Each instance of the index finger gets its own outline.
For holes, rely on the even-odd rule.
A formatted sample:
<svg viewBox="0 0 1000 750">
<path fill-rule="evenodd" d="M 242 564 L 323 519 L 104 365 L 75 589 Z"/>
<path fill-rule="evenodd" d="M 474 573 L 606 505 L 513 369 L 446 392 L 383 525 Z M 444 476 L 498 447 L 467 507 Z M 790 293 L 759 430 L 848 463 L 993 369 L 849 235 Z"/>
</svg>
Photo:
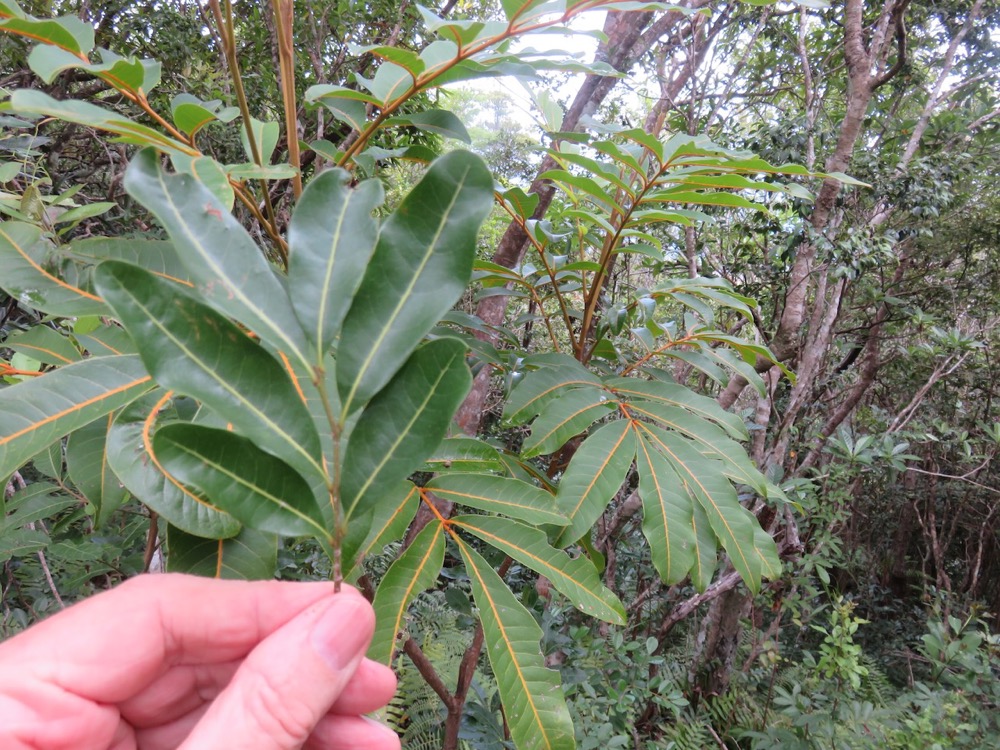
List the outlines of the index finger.
<svg viewBox="0 0 1000 750">
<path fill-rule="evenodd" d="M 27 674 L 94 701 L 114 704 L 132 696 L 173 665 L 216 663 L 242 659 L 261 641 L 307 608 L 334 593 L 332 582 L 227 581 L 174 574 L 138 576 L 113 590 L 81 602 L 0 645 L 0 661 L 8 674 Z M 338 596 L 361 596 L 354 590 L 345 586 Z"/>
</svg>

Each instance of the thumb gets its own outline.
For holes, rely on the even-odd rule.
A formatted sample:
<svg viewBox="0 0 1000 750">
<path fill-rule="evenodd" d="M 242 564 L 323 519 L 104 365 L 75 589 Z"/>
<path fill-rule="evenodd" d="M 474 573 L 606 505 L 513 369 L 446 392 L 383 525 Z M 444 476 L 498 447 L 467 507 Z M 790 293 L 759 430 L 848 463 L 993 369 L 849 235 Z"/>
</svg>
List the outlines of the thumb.
<svg viewBox="0 0 1000 750">
<path fill-rule="evenodd" d="M 198 750 L 228 747 L 246 750 L 293 750 L 302 746 L 341 693 L 363 658 L 373 632 L 375 619 L 371 606 L 358 594 L 342 592 L 309 608 L 262 641 L 246 658 L 227 687 L 217 697 L 182 746 L 180 750 Z"/>
</svg>

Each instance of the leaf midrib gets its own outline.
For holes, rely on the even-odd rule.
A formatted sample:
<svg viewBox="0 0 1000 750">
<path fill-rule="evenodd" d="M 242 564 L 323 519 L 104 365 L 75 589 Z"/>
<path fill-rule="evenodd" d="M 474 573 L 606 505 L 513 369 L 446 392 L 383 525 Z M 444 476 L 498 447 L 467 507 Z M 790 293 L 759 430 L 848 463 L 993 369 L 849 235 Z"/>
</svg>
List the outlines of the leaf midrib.
<svg viewBox="0 0 1000 750">
<path fill-rule="evenodd" d="M 608 604 L 595 594 L 584 584 L 554 564 L 528 550 L 523 546 L 501 537 L 468 521 L 454 521 L 453 524 L 460 527 L 469 529 L 472 533 L 502 550 L 506 547 L 535 562 L 539 566 L 551 572 L 546 574 L 550 579 L 561 578 L 580 590 L 585 597 L 591 599 L 603 608 L 612 609 Z M 566 557 L 568 563 L 575 562 L 570 558 Z M 553 548 L 556 555 L 563 554 Z M 539 569 L 533 568 L 536 572 L 543 573 Z"/>
<path fill-rule="evenodd" d="M 204 250 L 201 242 L 190 230 L 188 223 L 182 215 L 166 183 L 164 172 L 157 167 L 157 179 L 166 201 L 174 215 L 174 222 L 208 267 L 218 275 L 219 279 L 224 281 L 227 293 L 231 294 L 256 314 L 259 320 L 280 340 L 288 347 L 288 351 L 292 353 L 309 369 L 310 364 L 298 347 L 279 326 L 275 325 L 273 321 L 259 309 L 239 287 L 231 282 L 230 278 L 224 271 L 211 254 Z"/>
<path fill-rule="evenodd" d="M 356 375 L 343 407 L 343 415 L 347 415 L 358 389 L 382 344 L 402 310 L 409 300 L 425 269 L 436 249 L 444 229 L 464 187 L 466 179 L 471 169 L 467 167 L 453 189 L 451 200 L 447 208 L 443 213 L 438 226 L 415 272 L 411 274 L 410 280 L 392 312 L 370 348 Z"/>
<path fill-rule="evenodd" d="M 342 206 L 336 222 L 336 228 L 331 239 L 330 250 L 327 254 L 328 260 L 326 264 L 322 290 L 319 300 L 317 315 L 317 325 L 315 336 L 317 349 L 316 354 L 317 362 L 321 363 L 324 357 L 323 334 L 327 306 L 332 292 L 330 284 L 338 253 L 341 235 L 352 196 L 348 193 L 342 202 Z"/>
<path fill-rule="evenodd" d="M 315 528 L 321 537 L 327 534 L 326 529 L 304 513 L 280 498 L 256 484 L 251 483 L 239 475 L 188 446 L 171 439 L 172 444 L 181 451 L 196 459 L 206 466 L 232 480 L 237 484 L 257 494 Z"/>
<path fill-rule="evenodd" d="M 124 286 L 119 286 L 146 315 L 148 320 L 170 341 L 182 351 L 193 363 L 239 402 L 245 405 L 248 410 L 257 417 L 270 429 L 279 436 L 299 454 L 307 460 L 310 465 L 322 475 L 323 470 L 319 463 L 296 441 L 240 393 L 199 358 L 178 338 L 153 315 L 151 310 L 147 307 Z"/>
<path fill-rule="evenodd" d="M 466 544 L 456 535 L 452 536 L 462 551 L 467 553 L 463 556 L 470 565 L 483 591 L 498 627 L 519 680 L 522 686 L 521 694 L 525 699 L 530 707 L 535 720 L 535 724 L 541 732 L 546 748 L 551 748 L 552 744 L 548 736 L 545 725 L 541 718 L 528 684 L 520 665 L 515 657 L 516 652 L 505 628 L 493 599 L 474 559 L 467 551 Z"/>
<path fill-rule="evenodd" d="M 360 500 L 365 494 L 378 475 L 389 461 L 401 443 L 409 434 L 415 423 L 426 410 L 428 404 L 435 394 L 438 386 L 446 376 L 455 357 L 449 357 L 447 364 L 441 367 L 437 377 L 425 392 L 423 400 L 403 430 L 398 432 L 390 448 L 381 459 L 362 486 L 344 515 L 349 518 Z"/>
<path fill-rule="evenodd" d="M 561 521 L 567 520 L 556 511 L 550 511 L 544 508 L 540 508 L 536 506 L 513 502 L 491 497 L 483 494 L 475 494 L 471 492 L 465 492 L 448 488 L 442 488 L 439 486 L 432 486 L 428 488 L 434 493 L 446 496 L 450 495 L 460 498 L 478 499 L 490 503 L 501 506 L 527 510 L 552 517 Z M 529 489 L 536 489 L 532 487 Z"/>
<path fill-rule="evenodd" d="M 733 542 L 733 546 L 749 572 L 752 568 L 744 553 L 737 537 L 730 525 L 728 520 L 710 493 L 694 472 L 690 470 L 685 462 L 681 459 L 643 423 L 638 422 L 638 424 L 649 433 L 653 441 L 674 458 L 678 465 L 684 467 L 684 472 L 690 479 L 691 483 L 697 486 L 702 496 L 707 499 L 714 509 L 716 514 L 723 524 L 729 537 Z M 726 547 L 731 556 L 733 551 Z M 688 481 L 681 477 L 682 481 Z"/>
</svg>

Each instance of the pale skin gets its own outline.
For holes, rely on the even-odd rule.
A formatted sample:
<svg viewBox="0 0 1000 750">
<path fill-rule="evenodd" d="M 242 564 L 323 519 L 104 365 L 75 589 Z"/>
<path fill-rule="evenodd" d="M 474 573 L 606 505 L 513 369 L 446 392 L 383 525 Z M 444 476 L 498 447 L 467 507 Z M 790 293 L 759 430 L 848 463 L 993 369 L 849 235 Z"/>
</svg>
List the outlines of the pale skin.
<svg viewBox="0 0 1000 750">
<path fill-rule="evenodd" d="M 0 747 L 11 750 L 216 750 L 227 747 L 248 750 L 399 750 L 399 741 L 393 731 L 363 716 L 387 704 L 396 689 L 393 671 L 364 657 L 374 626 L 374 613 L 365 598 L 347 586 L 335 594 L 331 583 L 253 582 L 222 581 L 178 575 L 141 576 L 65 610 L 0 645 Z"/>
</svg>

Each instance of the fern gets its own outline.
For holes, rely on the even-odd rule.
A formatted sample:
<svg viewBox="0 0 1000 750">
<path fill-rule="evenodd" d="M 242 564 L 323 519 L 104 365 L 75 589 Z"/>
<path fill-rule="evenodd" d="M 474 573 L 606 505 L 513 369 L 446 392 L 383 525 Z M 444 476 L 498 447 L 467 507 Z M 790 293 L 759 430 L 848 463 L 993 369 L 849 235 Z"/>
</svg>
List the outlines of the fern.
<svg viewBox="0 0 1000 750">
<path fill-rule="evenodd" d="M 866 655 L 862 655 L 860 659 L 861 664 L 867 669 L 867 675 L 862 678 L 861 690 L 856 694 L 859 699 L 870 701 L 876 707 L 882 708 L 892 704 L 898 691 L 894 687 L 880 665 L 878 661 Z"/>
<path fill-rule="evenodd" d="M 718 746 L 718 741 L 713 735 L 713 730 L 707 721 L 703 717 L 691 720 L 685 719 L 675 724 L 666 727 L 662 739 L 667 747 L 671 747 L 675 750 L 702 750 Z"/>
<path fill-rule="evenodd" d="M 440 698 L 426 682 L 407 657 L 400 653 L 394 665 L 398 680 L 397 692 L 387 708 L 387 723 L 400 735 L 402 747 L 408 750 L 437 750 L 441 745 L 445 711 Z M 435 591 L 422 593 L 413 603 L 407 618 L 407 631 L 421 646 L 446 685 L 456 684 L 459 664 L 469 641 L 469 635 L 458 627 L 455 614 L 447 605 L 442 592 Z"/>
</svg>

